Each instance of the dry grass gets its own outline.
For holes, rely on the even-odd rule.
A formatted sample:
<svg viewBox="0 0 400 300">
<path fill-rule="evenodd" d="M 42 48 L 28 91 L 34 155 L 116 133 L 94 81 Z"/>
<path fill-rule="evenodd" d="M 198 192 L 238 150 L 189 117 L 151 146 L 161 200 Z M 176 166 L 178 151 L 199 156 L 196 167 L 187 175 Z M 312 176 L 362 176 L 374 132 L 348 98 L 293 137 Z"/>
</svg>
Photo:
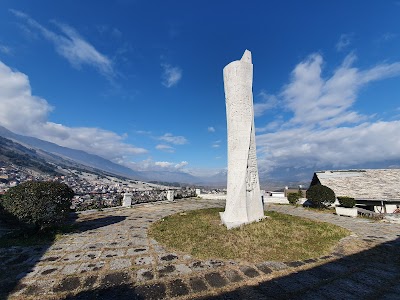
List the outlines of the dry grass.
<svg viewBox="0 0 400 300">
<path fill-rule="evenodd" d="M 272 212 L 267 212 L 268 218 L 260 222 L 247 225 L 243 227 L 230 230 L 220 224 L 220 218 L 218 213 L 223 209 L 203 209 L 205 210 L 190 211 L 183 214 L 176 214 L 165 218 L 155 223 L 150 227 L 149 234 L 160 243 L 166 246 L 169 250 L 184 252 L 200 259 L 231 259 L 252 262 L 258 262 L 271 260 L 278 261 L 287 261 L 300 260 L 327 255 L 342 237 L 349 235 L 349 231 L 340 227 L 326 223 L 313 221 L 308 219 Z"/>
</svg>

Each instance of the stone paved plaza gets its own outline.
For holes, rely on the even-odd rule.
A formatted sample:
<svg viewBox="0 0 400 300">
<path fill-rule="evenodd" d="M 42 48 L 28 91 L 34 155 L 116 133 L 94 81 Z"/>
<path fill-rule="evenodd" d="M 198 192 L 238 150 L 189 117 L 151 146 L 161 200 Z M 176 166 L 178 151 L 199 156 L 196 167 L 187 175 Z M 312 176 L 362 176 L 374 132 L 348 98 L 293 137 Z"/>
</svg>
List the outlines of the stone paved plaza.
<svg viewBox="0 0 400 300">
<path fill-rule="evenodd" d="M 166 299 L 170 298 L 191 299 L 400 299 L 400 225 L 377 222 L 359 218 L 355 219 L 311 211 L 287 205 L 267 205 L 266 209 L 332 223 L 346 228 L 354 232 L 351 236 L 343 239 L 330 255 L 304 261 L 247 263 L 243 261 L 197 260 L 184 253 L 171 253 L 147 236 L 147 230 L 151 223 L 173 213 L 202 208 L 224 206 L 224 200 L 213 200 L 184 199 L 173 202 L 160 202 L 132 207 L 83 212 L 78 215 L 79 233 L 69 233 L 48 247 L 16 247 L 0 249 L 0 299 Z"/>
</svg>

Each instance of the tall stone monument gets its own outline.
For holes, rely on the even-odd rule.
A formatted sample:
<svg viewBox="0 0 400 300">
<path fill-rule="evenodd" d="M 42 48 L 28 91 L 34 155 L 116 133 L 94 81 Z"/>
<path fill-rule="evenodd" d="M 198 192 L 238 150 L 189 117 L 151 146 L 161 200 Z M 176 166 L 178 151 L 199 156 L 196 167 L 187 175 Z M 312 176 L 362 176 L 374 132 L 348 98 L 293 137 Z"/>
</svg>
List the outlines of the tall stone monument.
<svg viewBox="0 0 400 300">
<path fill-rule="evenodd" d="M 253 75 L 253 66 L 250 51 L 246 50 L 240 61 L 233 61 L 223 69 L 226 104 L 228 140 L 228 164 L 227 187 L 227 195 L 225 211 L 221 215 L 221 219 L 228 229 L 264 219 L 264 213 L 260 190 L 256 153 L 253 101 L 252 87 Z"/>
</svg>

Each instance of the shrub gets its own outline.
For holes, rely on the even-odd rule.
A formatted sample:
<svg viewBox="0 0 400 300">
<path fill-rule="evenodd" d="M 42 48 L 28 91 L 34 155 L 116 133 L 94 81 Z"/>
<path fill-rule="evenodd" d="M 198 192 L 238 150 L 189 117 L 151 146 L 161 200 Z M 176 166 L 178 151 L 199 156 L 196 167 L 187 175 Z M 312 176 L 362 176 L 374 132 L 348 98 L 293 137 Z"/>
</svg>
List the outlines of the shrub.
<svg viewBox="0 0 400 300">
<path fill-rule="evenodd" d="M 2 206 L 4 207 L 5 211 L 17 218 L 22 225 L 39 229 L 50 227 L 61 224 L 67 217 L 70 210 L 71 200 L 74 195 L 74 191 L 65 184 L 56 182 L 41 182 L 29 181 L 9 189 L 2 198 Z"/>
<path fill-rule="evenodd" d="M 307 190 L 306 195 L 307 199 L 312 203 L 312 206 L 319 208 L 325 208 L 329 206 L 330 204 L 334 203 L 336 198 L 335 195 L 334 191 L 328 187 L 323 185 L 315 185 L 313 186 L 312 186 Z"/>
<path fill-rule="evenodd" d="M 288 193 L 288 196 L 287 196 L 289 203 L 293 205 L 297 204 L 297 203 L 300 198 L 299 193 Z"/>
<path fill-rule="evenodd" d="M 355 206 L 356 202 L 354 198 L 345 196 L 341 196 L 343 197 L 337 197 L 337 198 L 339 202 L 342 207 L 351 208 Z"/>
</svg>

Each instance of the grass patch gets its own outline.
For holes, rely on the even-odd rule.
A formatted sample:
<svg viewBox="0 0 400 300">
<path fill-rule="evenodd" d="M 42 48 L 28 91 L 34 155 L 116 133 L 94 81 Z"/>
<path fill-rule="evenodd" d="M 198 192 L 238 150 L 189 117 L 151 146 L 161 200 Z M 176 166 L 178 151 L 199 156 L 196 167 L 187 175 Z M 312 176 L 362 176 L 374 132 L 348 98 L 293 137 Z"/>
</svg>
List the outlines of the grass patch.
<svg viewBox="0 0 400 300">
<path fill-rule="evenodd" d="M 227 259 L 242 260 L 250 262 L 258 262 L 271 260 L 278 261 L 289 261 L 300 260 L 317 257 L 330 253 L 334 245 L 342 238 L 350 234 L 347 230 L 332 224 L 314 221 L 308 219 L 272 212 L 266 212 L 267 219 L 238 228 L 227 230 L 225 226 L 220 225 L 219 212 L 224 210 L 219 208 L 192 211 L 169 216 L 154 223 L 149 230 L 149 235 L 172 251 L 179 251 L 187 253 L 199 259 Z"/>
<path fill-rule="evenodd" d="M 62 235 L 76 231 L 76 225 L 64 225 L 56 228 L 48 229 L 40 231 L 35 230 L 23 229 L 16 229 L 9 233 L 0 237 L 0 248 L 3 248 L 15 246 L 23 246 L 23 247 L 49 244 L 61 238 Z"/>
</svg>

